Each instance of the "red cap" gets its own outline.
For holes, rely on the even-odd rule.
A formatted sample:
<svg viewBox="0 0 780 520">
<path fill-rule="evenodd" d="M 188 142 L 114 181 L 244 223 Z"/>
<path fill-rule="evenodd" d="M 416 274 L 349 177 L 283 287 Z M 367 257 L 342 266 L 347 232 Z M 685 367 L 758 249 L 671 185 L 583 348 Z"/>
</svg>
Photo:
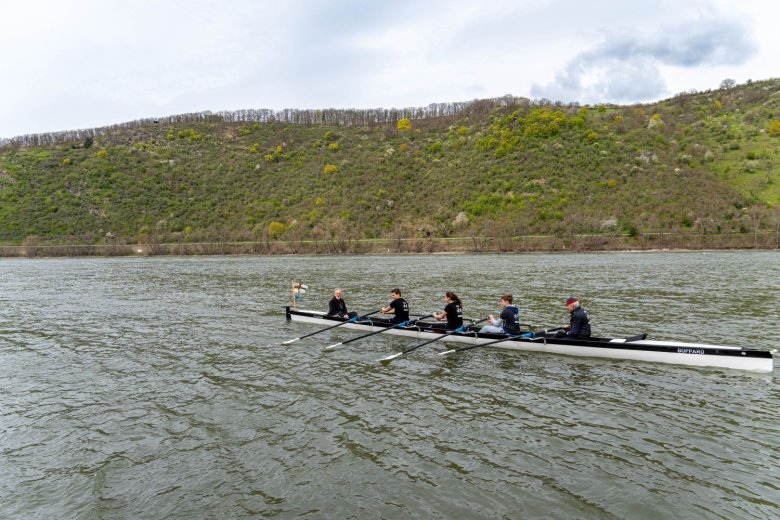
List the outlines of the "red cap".
<svg viewBox="0 0 780 520">
<path fill-rule="evenodd" d="M 566 305 L 569 305 L 578 301 L 577 297 L 571 296 L 566 300 Z"/>
</svg>

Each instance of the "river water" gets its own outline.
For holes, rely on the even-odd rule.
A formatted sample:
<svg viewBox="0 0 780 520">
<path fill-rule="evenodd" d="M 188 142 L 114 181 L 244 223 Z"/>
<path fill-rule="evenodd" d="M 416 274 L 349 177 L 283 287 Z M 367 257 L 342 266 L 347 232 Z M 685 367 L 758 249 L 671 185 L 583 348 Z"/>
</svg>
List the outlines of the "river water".
<svg viewBox="0 0 780 520">
<path fill-rule="evenodd" d="M 776 518 L 780 516 L 780 391 L 778 367 L 769 375 L 481 349 L 446 357 L 434 355 L 437 343 L 384 366 L 375 360 L 414 344 L 409 339 L 379 335 L 326 352 L 322 347 L 358 335 L 338 329 L 284 347 L 279 343 L 317 328 L 284 320 L 292 278 L 311 286 L 303 307 L 325 309 L 334 286 L 342 286 L 351 309 L 366 313 L 387 303 L 389 289 L 400 285 L 415 314 L 440 309 L 444 290 L 453 290 L 462 297 L 467 318 L 498 311 L 499 294 L 513 292 L 524 321 L 545 328 L 566 322 L 565 297 L 578 294 L 591 317 L 595 334 L 618 335 L 646 332 L 653 338 L 708 342 L 765 349 L 780 348 L 777 319 L 780 306 L 780 256 L 770 252 L 636 254 L 145 258 L 0 260 L 0 518 L 401 518 L 649 518 Z"/>
</svg>

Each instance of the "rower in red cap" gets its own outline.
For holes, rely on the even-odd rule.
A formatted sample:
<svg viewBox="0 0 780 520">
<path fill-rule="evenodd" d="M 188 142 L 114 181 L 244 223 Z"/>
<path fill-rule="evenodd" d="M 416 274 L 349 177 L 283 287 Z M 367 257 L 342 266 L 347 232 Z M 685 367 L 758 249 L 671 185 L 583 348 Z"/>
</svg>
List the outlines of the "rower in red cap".
<svg viewBox="0 0 780 520">
<path fill-rule="evenodd" d="M 556 336 L 561 337 L 567 336 L 576 339 L 586 339 L 591 337 L 591 329 L 588 314 L 580 305 L 578 298 L 571 296 L 566 301 L 566 306 L 570 313 L 570 325 L 557 333 Z"/>
</svg>

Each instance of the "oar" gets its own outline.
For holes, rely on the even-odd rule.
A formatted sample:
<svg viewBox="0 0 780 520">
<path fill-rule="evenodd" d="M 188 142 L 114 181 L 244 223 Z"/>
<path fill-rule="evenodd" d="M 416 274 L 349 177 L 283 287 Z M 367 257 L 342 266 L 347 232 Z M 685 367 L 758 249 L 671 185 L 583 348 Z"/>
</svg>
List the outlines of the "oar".
<svg viewBox="0 0 780 520">
<path fill-rule="evenodd" d="M 479 347 L 489 346 L 495 344 L 502 342 L 520 337 L 527 338 L 532 338 L 534 333 L 533 332 L 529 332 L 522 335 L 516 336 L 508 336 L 508 337 L 481 344 L 477 344 L 441 352 L 437 353 L 440 355 L 448 355 L 457 352 L 459 352 Z"/>
<path fill-rule="evenodd" d="M 486 343 L 467 346 L 437 353 L 440 355 L 446 355 L 479 347 L 489 346 L 498 343 L 519 337 L 526 338 L 532 338 L 532 340 L 541 339 L 544 337 L 542 335 L 537 338 L 533 337 L 536 333 L 532 331 L 518 336 L 508 336 L 508 337 Z M 545 329 L 540 333 L 555 332 L 559 330 L 563 330 L 564 327 L 557 327 L 559 328 Z"/>
<path fill-rule="evenodd" d="M 444 334 L 433 339 L 417 345 L 406 349 L 401 352 L 388 356 L 377 361 L 383 362 L 391 360 L 409 353 L 421 347 L 437 341 L 442 339 L 453 334 L 461 332 L 465 332 L 470 326 L 488 320 L 485 317 L 484 319 L 474 322 L 470 325 L 460 327 Z"/>
<path fill-rule="evenodd" d="M 555 332 L 566 329 L 564 328 L 566 327 L 556 327 L 558 328 L 546 329 L 535 333 L 535 334 Z"/>
<path fill-rule="evenodd" d="M 412 320 L 399 323 L 391 327 L 383 328 L 379 330 L 354 338 L 325 347 L 326 350 L 332 349 L 338 346 L 342 345 L 384 332 L 397 328 L 403 327 L 432 316 L 432 313 Z"/>
<path fill-rule="evenodd" d="M 359 317 L 357 316 L 353 317 L 346 321 L 325 328 L 306 335 L 283 342 L 282 345 L 288 345 L 305 338 L 339 327 L 348 323 L 353 323 L 363 319 L 368 316 L 378 313 L 381 309 L 377 310 Z"/>
</svg>

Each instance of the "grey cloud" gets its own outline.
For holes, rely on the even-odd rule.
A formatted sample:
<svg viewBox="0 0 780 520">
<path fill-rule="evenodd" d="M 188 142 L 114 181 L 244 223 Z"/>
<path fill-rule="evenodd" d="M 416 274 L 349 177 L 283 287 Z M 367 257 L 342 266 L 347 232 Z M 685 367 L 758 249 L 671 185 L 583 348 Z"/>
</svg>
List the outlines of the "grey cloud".
<svg viewBox="0 0 780 520">
<path fill-rule="evenodd" d="M 660 28 L 648 34 L 636 33 L 610 36 L 603 44 L 583 54 L 588 59 L 612 58 L 626 60 L 638 57 L 646 57 L 653 58 L 665 64 L 688 67 L 707 65 L 739 64 L 751 57 L 758 49 L 749 34 L 749 28 L 738 22 L 727 20 L 710 19 L 697 22 L 689 22 Z"/>
<path fill-rule="evenodd" d="M 649 31 L 624 32 L 607 34 L 605 41 L 593 48 L 577 55 L 561 70 L 557 72 L 553 83 L 547 85 L 533 84 L 531 91 L 532 96 L 564 101 L 599 102 L 633 102 L 653 99 L 666 94 L 666 86 L 661 76 L 659 66 L 666 65 L 690 68 L 701 66 L 733 65 L 745 62 L 758 50 L 750 34 L 750 28 L 738 21 L 710 17 L 685 21 L 672 25 L 659 27 Z"/>
</svg>

